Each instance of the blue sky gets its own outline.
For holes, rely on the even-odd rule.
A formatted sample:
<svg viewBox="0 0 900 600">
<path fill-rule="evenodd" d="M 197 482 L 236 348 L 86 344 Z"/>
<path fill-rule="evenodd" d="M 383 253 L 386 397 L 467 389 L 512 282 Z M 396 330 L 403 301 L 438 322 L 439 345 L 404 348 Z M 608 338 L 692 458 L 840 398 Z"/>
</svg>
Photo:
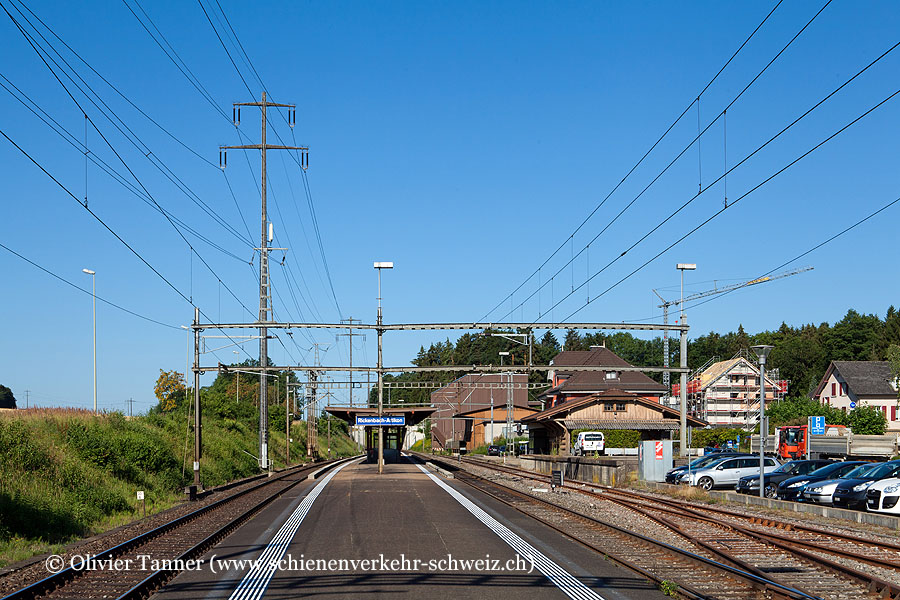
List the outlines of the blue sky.
<svg viewBox="0 0 900 600">
<path fill-rule="evenodd" d="M 283 320 L 375 319 L 376 280 L 372 260 L 393 260 L 396 268 L 383 277 L 386 322 L 661 320 L 654 288 L 672 299 L 678 296 L 677 262 L 696 262 L 699 269 L 685 278 L 686 293 L 765 274 L 899 196 L 896 146 L 900 99 L 895 97 L 608 292 L 586 304 L 723 206 L 725 191 L 721 181 L 583 287 L 578 286 L 724 172 L 756 148 L 899 41 L 900 15 L 892 2 L 832 2 L 727 111 L 727 133 L 720 119 L 652 186 L 570 265 L 566 265 L 698 134 L 697 103 L 583 227 L 573 232 L 696 96 L 775 5 L 771 3 L 302 2 L 265 4 L 222 2 L 221 6 L 272 98 L 297 104 L 297 126 L 292 133 L 280 116 L 269 123 L 286 144 L 310 145 L 309 188 L 325 262 L 300 171 L 289 155 L 269 154 L 269 211 L 279 247 L 289 247 L 285 266 L 273 266 L 275 316 Z M 138 150 L 83 94 L 72 92 L 116 153 L 89 127 L 88 150 L 221 250 L 185 232 L 198 257 L 165 218 L 91 162 L 87 172 L 88 206 L 212 320 L 247 321 L 258 300 L 250 259 L 259 240 L 258 153 L 229 152 L 225 176 L 218 167 L 218 146 L 258 142 L 259 113 L 243 108 L 239 135 L 230 123 L 232 102 L 257 100 L 262 88 L 234 45 L 215 2 L 203 2 L 251 89 L 247 91 L 198 3 L 145 2 L 140 5 L 227 119 L 194 88 L 139 23 L 140 6 L 128 3 L 30 3 L 28 7 L 112 85 L 177 139 L 160 130 L 41 29 L 144 147 Z M 99 401 L 102 408 L 123 410 L 129 397 L 141 411 L 155 403 L 152 390 L 159 369 L 183 369 L 191 306 L 7 140 L 0 139 L 4 209 L 0 237 L 4 245 L 89 291 L 88 267 L 97 271 L 97 294 L 174 330 L 98 304 Z M 849 308 L 881 314 L 898 300 L 896 226 L 900 204 L 785 269 L 812 264 L 811 272 L 722 297 L 688 313 L 693 334 L 837 321 Z M 91 405 L 91 299 L 0 248 L 4 282 L 0 382 L 41 405 Z M 898 48 L 727 177 L 727 196 L 734 200 L 897 90 Z M 784 2 L 700 98 L 699 121 L 704 129 L 825 4 Z M 82 143 L 86 119 L 4 12 L 0 21 L 4 49 L 0 72 Z M 85 195 L 85 156 L 0 89 L 0 128 L 80 199 Z M 276 363 L 310 363 L 318 341 L 323 364 L 348 364 L 347 338 L 297 333 L 269 346 Z M 385 364 L 407 364 L 421 346 L 448 337 L 438 333 L 386 335 Z M 375 337 L 354 345 L 354 362 L 374 364 Z M 203 357 L 206 364 L 236 358 L 228 347 Z M 146 153 L 190 188 L 179 191 Z M 507 299 L 564 241 L 564 248 L 518 291 Z M 21 3 L 2 2 L 23 26 Z M 200 197 L 221 223 L 193 203 Z"/>
</svg>

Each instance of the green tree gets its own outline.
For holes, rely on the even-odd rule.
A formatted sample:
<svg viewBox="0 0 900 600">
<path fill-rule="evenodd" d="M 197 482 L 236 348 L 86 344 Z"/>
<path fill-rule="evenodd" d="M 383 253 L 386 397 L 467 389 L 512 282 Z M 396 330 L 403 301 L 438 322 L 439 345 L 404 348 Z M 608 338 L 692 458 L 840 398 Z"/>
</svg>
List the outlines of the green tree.
<svg viewBox="0 0 900 600">
<path fill-rule="evenodd" d="M 1 384 L 0 385 L 0 408 L 10 408 L 14 409 L 17 408 L 16 404 L 16 400 L 11 389 Z"/>
<path fill-rule="evenodd" d="M 881 410 L 875 407 L 867 406 L 860 406 L 849 413 L 849 423 L 854 434 L 863 435 L 883 435 L 887 426 L 887 422 Z"/>
</svg>

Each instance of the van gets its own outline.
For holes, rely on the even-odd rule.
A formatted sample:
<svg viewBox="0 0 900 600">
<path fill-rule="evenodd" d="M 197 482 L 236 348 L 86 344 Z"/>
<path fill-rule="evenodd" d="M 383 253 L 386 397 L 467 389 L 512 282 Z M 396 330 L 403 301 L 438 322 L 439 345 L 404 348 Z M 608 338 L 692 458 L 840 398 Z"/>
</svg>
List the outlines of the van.
<svg viewBox="0 0 900 600">
<path fill-rule="evenodd" d="M 605 441 L 604 434 L 599 431 L 586 431 L 578 433 L 573 448 L 573 455 L 583 455 L 596 452 L 602 455 L 605 449 Z"/>
</svg>

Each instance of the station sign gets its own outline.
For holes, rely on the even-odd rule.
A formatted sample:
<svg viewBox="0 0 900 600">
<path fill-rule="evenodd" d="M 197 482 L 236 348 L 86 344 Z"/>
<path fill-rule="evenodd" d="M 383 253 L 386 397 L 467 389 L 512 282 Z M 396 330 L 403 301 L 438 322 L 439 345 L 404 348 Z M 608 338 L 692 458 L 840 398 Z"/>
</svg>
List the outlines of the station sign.
<svg viewBox="0 0 900 600">
<path fill-rule="evenodd" d="M 826 429 L 825 416 L 808 416 L 808 426 L 810 435 L 824 435 Z"/>
<path fill-rule="evenodd" d="M 356 416 L 356 426 L 405 426 L 405 418 L 404 414 L 399 416 Z"/>
</svg>

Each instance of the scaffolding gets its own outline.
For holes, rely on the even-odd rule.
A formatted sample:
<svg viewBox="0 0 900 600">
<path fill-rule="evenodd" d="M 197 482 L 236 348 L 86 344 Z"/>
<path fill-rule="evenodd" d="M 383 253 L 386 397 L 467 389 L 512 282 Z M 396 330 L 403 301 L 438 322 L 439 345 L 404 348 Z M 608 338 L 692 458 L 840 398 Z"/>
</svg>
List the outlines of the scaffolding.
<svg viewBox="0 0 900 600">
<path fill-rule="evenodd" d="M 750 354 L 747 349 L 741 349 L 728 361 L 720 361 L 718 357 L 712 357 L 702 366 L 692 373 L 687 384 L 687 408 L 690 415 L 705 421 L 713 426 L 740 427 L 750 430 L 759 423 L 759 364 Z M 766 402 L 784 400 L 790 381 L 780 378 L 778 369 L 767 369 L 766 374 Z M 673 394 L 679 394 L 679 387 L 676 383 L 673 387 Z"/>
</svg>

